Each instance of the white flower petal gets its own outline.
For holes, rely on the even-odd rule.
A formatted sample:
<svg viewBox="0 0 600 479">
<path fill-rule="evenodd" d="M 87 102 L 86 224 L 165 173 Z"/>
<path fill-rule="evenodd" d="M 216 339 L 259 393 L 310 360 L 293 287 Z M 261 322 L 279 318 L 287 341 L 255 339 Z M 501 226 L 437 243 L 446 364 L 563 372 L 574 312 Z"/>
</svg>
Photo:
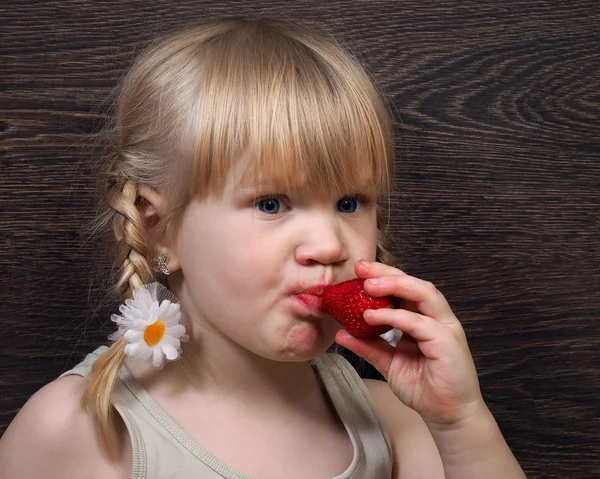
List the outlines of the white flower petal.
<svg viewBox="0 0 600 479">
<path fill-rule="evenodd" d="M 182 314 L 178 313 L 177 314 L 171 315 L 163 315 L 162 314 L 161 319 L 166 326 L 168 327 L 178 325 L 181 319 L 181 315 Z"/>
<path fill-rule="evenodd" d="M 143 341 L 134 344 L 139 344 L 139 349 L 136 355 L 136 356 L 131 357 L 135 360 L 140 361 L 147 361 L 152 355 L 153 350 Z"/>
<path fill-rule="evenodd" d="M 159 315 L 159 306 L 158 301 L 154 301 L 151 305 L 149 309 L 149 313 L 150 317 L 148 323 L 149 324 L 153 324 L 157 319 Z"/>
<path fill-rule="evenodd" d="M 183 335 L 185 334 L 186 330 L 184 326 L 180 324 L 176 324 L 178 325 L 167 327 L 165 332 L 170 336 L 176 337 L 178 338 Z"/>
<path fill-rule="evenodd" d="M 165 334 L 162 339 L 160 344 L 162 345 L 163 343 L 168 344 L 172 346 L 176 349 L 177 349 L 181 346 L 180 341 L 178 338 L 173 337 L 170 335 Z"/>
<path fill-rule="evenodd" d="M 131 320 L 125 317 L 123 317 L 116 315 L 113 314 L 111 317 L 111 320 L 119 325 L 128 326 L 131 322 Z"/>
<path fill-rule="evenodd" d="M 164 313 L 162 316 L 166 319 L 169 324 L 175 324 L 180 321 L 181 317 L 181 314 L 180 309 L 178 304 L 175 304 L 171 303 L 169 307 Z"/>
<path fill-rule="evenodd" d="M 169 344 L 165 342 L 163 342 L 160 346 L 160 347 L 162 351 L 165 355 L 168 360 L 176 360 L 179 355 L 178 349 Z"/>
<path fill-rule="evenodd" d="M 124 349 L 125 354 L 132 358 L 138 356 L 143 345 L 139 342 L 136 343 L 130 343 L 125 346 L 125 351 Z"/>
<path fill-rule="evenodd" d="M 169 307 L 171 303 L 169 300 L 163 300 L 160 304 L 158 308 L 158 316 L 162 317 L 167 316 L 169 308 Z"/>
<path fill-rule="evenodd" d="M 118 330 L 110 335 L 109 335 L 108 339 L 114 341 L 115 341 L 122 338 L 126 330 L 122 329 L 118 329 Z"/>
<path fill-rule="evenodd" d="M 149 316 L 147 312 L 147 311 L 132 310 L 127 313 L 127 317 L 128 317 L 130 321 L 134 322 L 138 321 L 142 321 L 146 322 L 146 318 Z"/>
<path fill-rule="evenodd" d="M 148 322 L 143 320 L 135 320 L 132 324 L 130 328 L 130 329 L 134 329 L 138 331 L 144 331 L 148 325 Z"/>
<path fill-rule="evenodd" d="M 129 329 L 131 330 L 127 330 L 123 336 L 124 340 L 130 343 L 142 341 L 144 334 L 144 332 L 137 330 L 133 330 Z"/>
<path fill-rule="evenodd" d="M 155 347 L 152 352 L 152 363 L 154 367 L 159 368 L 163 365 L 164 361 L 164 357 L 163 353 L 159 347 Z"/>
</svg>

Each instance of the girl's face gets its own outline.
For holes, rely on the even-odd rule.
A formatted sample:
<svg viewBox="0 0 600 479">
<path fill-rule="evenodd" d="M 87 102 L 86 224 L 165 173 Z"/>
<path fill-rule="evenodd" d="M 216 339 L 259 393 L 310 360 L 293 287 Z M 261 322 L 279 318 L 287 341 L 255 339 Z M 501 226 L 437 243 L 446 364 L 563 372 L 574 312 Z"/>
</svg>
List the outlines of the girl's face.
<svg viewBox="0 0 600 479">
<path fill-rule="evenodd" d="M 294 192 L 273 190 L 266 184 L 259 188 L 238 186 L 231 171 L 227 186 L 219 198 L 192 201 L 186 209 L 172 252 L 182 269 L 173 285 L 187 315 L 192 337 L 205 345 L 226 343 L 236 347 L 240 346 L 264 358 L 287 361 L 307 360 L 321 354 L 332 344 L 339 325 L 322 311 L 318 294 L 325 286 L 355 277 L 354 265 L 359 259 L 374 260 L 376 252 L 376 201 L 374 188 L 367 186 L 357 195 L 338 195 L 316 196 L 303 187 Z"/>
</svg>

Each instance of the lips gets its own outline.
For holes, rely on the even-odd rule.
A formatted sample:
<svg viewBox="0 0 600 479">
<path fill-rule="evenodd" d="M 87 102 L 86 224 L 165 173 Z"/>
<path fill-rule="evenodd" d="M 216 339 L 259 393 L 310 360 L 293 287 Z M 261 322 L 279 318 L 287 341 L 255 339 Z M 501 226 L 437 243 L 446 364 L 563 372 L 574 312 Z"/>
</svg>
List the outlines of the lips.
<svg viewBox="0 0 600 479">
<path fill-rule="evenodd" d="M 294 296 L 306 308 L 308 313 L 315 315 L 323 315 L 322 304 L 322 300 L 318 297 L 311 294 L 301 293 Z"/>
<path fill-rule="evenodd" d="M 292 294 L 297 312 L 302 315 L 323 317 L 325 314 L 323 310 L 321 296 L 327 287 L 327 285 L 319 284 L 300 289 Z"/>
<path fill-rule="evenodd" d="M 320 284 L 318 285 L 314 285 L 307 288 L 306 288 L 298 293 L 299 294 L 306 294 L 318 297 L 319 298 L 321 297 L 328 285 Z"/>
</svg>

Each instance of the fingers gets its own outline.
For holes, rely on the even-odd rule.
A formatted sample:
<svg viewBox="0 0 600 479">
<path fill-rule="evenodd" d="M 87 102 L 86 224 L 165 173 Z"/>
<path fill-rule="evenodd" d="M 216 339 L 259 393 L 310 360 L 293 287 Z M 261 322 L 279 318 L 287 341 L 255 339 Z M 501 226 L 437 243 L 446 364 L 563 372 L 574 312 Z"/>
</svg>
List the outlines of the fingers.
<svg viewBox="0 0 600 479">
<path fill-rule="evenodd" d="M 342 346 L 352 351 L 366 360 L 371 364 L 387 379 L 393 362 L 402 363 L 405 370 L 415 366 L 415 358 L 419 357 L 419 348 L 416 342 L 403 336 L 397 346 L 393 347 L 384 340 L 380 338 L 368 339 L 360 339 L 353 336 L 344 330 L 340 330 L 336 336 L 336 342 Z"/>
<path fill-rule="evenodd" d="M 369 262 L 365 260 L 360 260 L 356 262 L 354 269 L 357 277 L 364 279 L 383 276 L 394 275 L 407 275 L 399 269 L 382 263 L 374 262 Z"/>
<path fill-rule="evenodd" d="M 368 339 L 360 339 L 353 336 L 344 330 L 340 330 L 336 335 L 336 342 L 342 346 L 352 351 L 359 356 L 365 359 L 371 364 L 385 377 L 387 377 L 395 349 L 384 340 L 380 338 Z"/>
<path fill-rule="evenodd" d="M 373 296 L 378 297 L 389 295 L 402 299 L 410 303 L 415 303 L 417 311 L 446 324 L 458 322 L 443 294 L 431 283 L 409 275 L 396 268 L 379 263 L 371 263 L 364 261 L 359 261 L 355 266 L 355 271 L 358 277 L 365 279 L 365 290 Z"/>
<path fill-rule="evenodd" d="M 446 326 L 431 318 L 418 313 L 400 309 L 395 309 L 384 308 L 376 310 L 369 310 L 365 311 L 364 316 L 366 322 L 372 325 L 388 325 L 400 330 L 409 335 L 418 343 L 418 346 L 425 357 L 432 359 L 439 359 L 440 355 L 443 350 L 440 345 L 449 340 L 452 333 Z"/>
</svg>

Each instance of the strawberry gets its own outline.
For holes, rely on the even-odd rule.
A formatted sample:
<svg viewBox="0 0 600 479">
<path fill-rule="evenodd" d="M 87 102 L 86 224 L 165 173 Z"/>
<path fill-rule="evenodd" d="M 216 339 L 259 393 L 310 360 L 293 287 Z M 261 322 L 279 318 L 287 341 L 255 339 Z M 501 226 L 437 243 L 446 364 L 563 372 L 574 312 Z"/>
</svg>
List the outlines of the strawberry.
<svg viewBox="0 0 600 479">
<path fill-rule="evenodd" d="M 357 278 L 351 280 L 335 284 L 326 288 L 321 297 L 324 310 L 343 326 L 345 330 L 355 337 L 364 338 L 374 338 L 383 334 L 392 329 L 390 326 L 384 325 L 371 326 L 363 318 L 364 311 L 368 309 L 376 309 L 393 307 L 393 302 L 391 296 L 376 298 L 369 295 L 364 289 L 364 280 Z"/>
</svg>

